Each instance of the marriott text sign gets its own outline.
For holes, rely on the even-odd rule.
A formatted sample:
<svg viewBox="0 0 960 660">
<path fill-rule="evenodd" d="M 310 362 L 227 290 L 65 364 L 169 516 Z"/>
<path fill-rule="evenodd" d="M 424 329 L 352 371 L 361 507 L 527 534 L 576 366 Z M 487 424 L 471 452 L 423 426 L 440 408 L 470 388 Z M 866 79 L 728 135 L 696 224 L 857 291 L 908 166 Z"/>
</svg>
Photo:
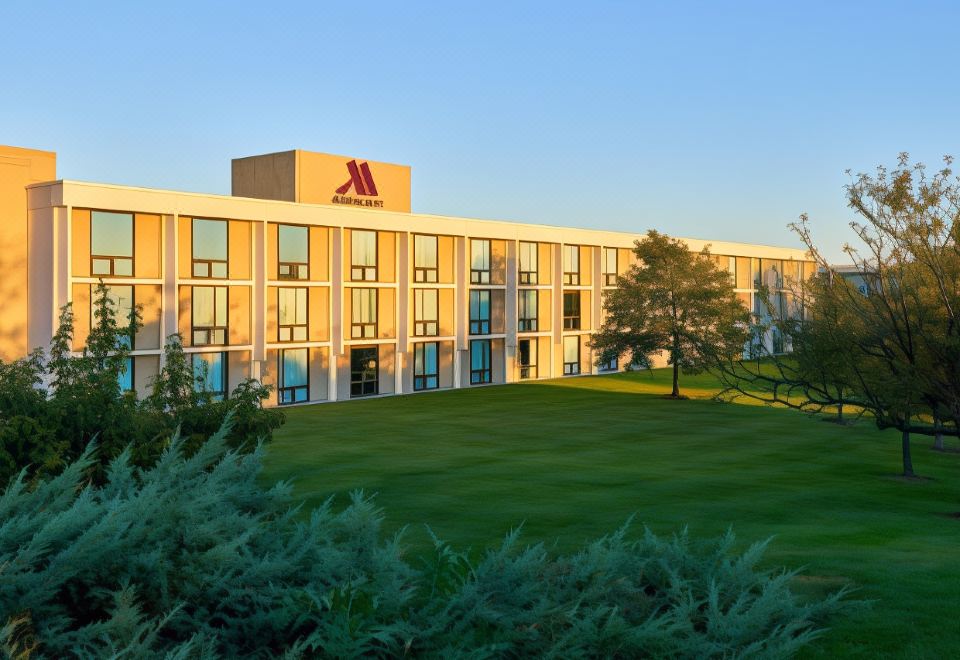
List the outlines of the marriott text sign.
<svg viewBox="0 0 960 660">
<path fill-rule="evenodd" d="M 237 159 L 233 160 L 233 192 L 235 196 L 392 211 L 409 213 L 411 209 L 410 167 L 349 157 L 297 150 Z"/>
</svg>

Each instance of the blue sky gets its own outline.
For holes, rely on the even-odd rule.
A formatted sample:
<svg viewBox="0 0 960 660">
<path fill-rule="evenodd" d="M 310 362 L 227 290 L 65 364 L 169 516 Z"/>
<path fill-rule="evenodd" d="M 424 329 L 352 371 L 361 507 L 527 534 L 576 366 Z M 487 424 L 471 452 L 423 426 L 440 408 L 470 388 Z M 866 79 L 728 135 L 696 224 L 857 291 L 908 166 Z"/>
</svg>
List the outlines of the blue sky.
<svg viewBox="0 0 960 660">
<path fill-rule="evenodd" d="M 0 6 L 0 143 L 56 150 L 62 178 L 229 194 L 230 158 L 297 147 L 412 165 L 414 211 L 641 232 L 653 227 L 674 235 L 798 246 L 786 225 L 805 210 L 826 253 L 839 260 L 841 243 L 851 238 L 843 195 L 844 172 L 894 164 L 900 150 L 935 166 L 946 153 L 960 156 L 960 88 L 955 71 L 960 5 L 946 2 L 716 3 L 668 2 L 418 3 L 338 2 L 258 3 L 57 3 L 32 0 Z"/>
</svg>

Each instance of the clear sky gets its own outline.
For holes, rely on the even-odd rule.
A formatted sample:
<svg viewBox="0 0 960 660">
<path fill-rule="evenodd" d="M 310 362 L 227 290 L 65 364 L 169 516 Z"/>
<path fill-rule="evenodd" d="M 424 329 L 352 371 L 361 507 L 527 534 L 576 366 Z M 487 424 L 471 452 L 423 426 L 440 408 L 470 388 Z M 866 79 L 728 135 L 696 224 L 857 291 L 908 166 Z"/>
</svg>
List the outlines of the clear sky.
<svg viewBox="0 0 960 660">
<path fill-rule="evenodd" d="M 414 211 L 641 232 L 653 227 L 674 235 L 797 246 L 786 225 L 804 211 L 810 212 L 818 242 L 838 261 L 851 216 L 843 200 L 844 170 L 863 171 L 894 162 L 902 150 L 933 166 L 947 153 L 960 156 L 960 87 L 957 70 L 960 4 L 953 2 L 702 2 L 320 2 L 229 3 L 177 2 L 60 3 L 33 0 L 0 5 L 0 143 L 56 150 L 62 178 L 229 194 L 230 158 L 297 148 L 413 165 Z"/>
</svg>

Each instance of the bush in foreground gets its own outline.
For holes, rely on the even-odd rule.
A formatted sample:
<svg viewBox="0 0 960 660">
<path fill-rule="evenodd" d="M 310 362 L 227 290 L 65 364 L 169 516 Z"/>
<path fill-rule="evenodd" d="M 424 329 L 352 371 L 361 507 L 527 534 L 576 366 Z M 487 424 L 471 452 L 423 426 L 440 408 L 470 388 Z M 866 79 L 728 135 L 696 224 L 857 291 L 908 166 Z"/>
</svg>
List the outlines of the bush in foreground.
<svg viewBox="0 0 960 660">
<path fill-rule="evenodd" d="M 177 437 L 151 469 L 133 468 L 126 451 L 110 463 L 103 486 L 91 485 L 84 475 L 95 463 L 91 450 L 57 476 L 29 486 L 21 474 L 0 497 L 0 617 L 2 641 L 9 655 L 134 657 L 166 654 L 170 657 L 305 656 L 413 656 L 785 657 L 815 638 L 828 617 L 844 607 L 843 591 L 816 602 L 804 602 L 789 590 L 793 573 L 757 569 L 765 543 L 734 554 L 732 534 L 710 543 L 694 543 L 685 533 L 663 540 L 648 531 L 634 537 L 626 527 L 570 555 L 552 556 L 540 545 L 522 546 L 516 533 L 475 561 L 437 540 L 434 552 L 414 566 L 404 559 L 399 537 L 383 538 L 381 512 L 359 493 L 341 512 L 327 504 L 303 516 L 285 482 L 266 489 L 258 484 L 262 449 L 244 454 L 228 448 L 225 427 L 187 458 L 181 450 L 184 442 Z"/>
</svg>

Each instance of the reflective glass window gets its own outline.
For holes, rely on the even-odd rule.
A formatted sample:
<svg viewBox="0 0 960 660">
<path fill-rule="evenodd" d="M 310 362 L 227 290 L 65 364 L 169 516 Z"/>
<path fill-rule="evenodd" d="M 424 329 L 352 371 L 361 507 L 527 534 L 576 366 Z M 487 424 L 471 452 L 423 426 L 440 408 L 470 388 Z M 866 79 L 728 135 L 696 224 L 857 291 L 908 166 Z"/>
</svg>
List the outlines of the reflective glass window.
<svg viewBox="0 0 960 660">
<path fill-rule="evenodd" d="M 133 277 L 134 214 L 100 211 L 91 211 L 90 235 L 91 275 L 96 276 Z"/>
<path fill-rule="evenodd" d="M 429 235 L 414 235 L 414 281 L 420 283 L 436 283 L 438 279 L 438 237 Z"/>
<path fill-rule="evenodd" d="M 309 279 L 309 228 L 304 226 L 284 225 L 278 225 L 278 279 L 288 279 L 305 280 Z"/>
<path fill-rule="evenodd" d="M 357 281 L 377 281 L 377 235 L 376 231 L 354 230 L 351 233 L 351 279 Z"/>
<path fill-rule="evenodd" d="M 415 343 L 414 352 L 414 390 L 422 390 L 437 389 L 439 385 L 438 352 L 439 346 L 438 342 Z"/>
<path fill-rule="evenodd" d="M 309 381 L 308 360 L 308 348 L 286 349 L 281 351 L 280 362 L 280 377 L 279 398 L 281 404 L 286 404 L 304 402 L 308 400 Z"/>
<path fill-rule="evenodd" d="M 198 219 L 194 218 L 192 224 L 192 273 L 194 278 L 212 278 L 223 279 L 227 278 L 228 232 L 228 222 L 223 220 Z"/>
<path fill-rule="evenodd" d="M 377 336 L 377 288 L 353 288 L 352 293 L 352 328 L 351 337 L 372 339 Z"/>
<path fill-rule="evenodd" d="M 227 394 L 227 365 L 226 353 L 220 352 L 216 353 L 192 353 L 192 361 L 196 391 L 210 393 L 215 400 L 222 400 Z"/>
<path fill-rule="evenodd" d="M 519 284 L 524 285 L 534 285 L 538 283 L 538 244 L 531 242 L 519 242 Z"/>
</svg>

